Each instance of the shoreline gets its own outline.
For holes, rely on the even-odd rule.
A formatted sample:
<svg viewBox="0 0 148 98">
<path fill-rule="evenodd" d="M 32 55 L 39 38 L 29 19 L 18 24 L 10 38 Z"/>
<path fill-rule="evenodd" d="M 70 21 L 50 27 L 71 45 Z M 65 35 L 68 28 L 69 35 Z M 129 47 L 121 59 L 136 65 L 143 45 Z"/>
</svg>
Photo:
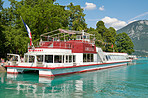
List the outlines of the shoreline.
<svg viewBox="0 0 148 98">
<path fill-rule="evenodd" d="M 4 67 L 0 65 L 0 72 L 6 72 L 6 71 L 5 67 Z"/>
</svg>

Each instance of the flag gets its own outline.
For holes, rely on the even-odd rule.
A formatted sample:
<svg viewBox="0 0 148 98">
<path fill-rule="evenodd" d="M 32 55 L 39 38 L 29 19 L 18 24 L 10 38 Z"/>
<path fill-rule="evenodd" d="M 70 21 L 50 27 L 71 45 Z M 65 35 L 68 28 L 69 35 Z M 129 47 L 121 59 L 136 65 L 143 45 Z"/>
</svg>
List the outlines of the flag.
<svg viewBox="0 0 148 98">
<path fill-rule="evenodd" d="M 30 46 L 33 46 L 32 39 L 31 31 L 30 30 L 26 23 L 25 23 L 23 19 L 22 20 L 26 29 L 27 30 L 30 41 Z"/>
<path fill-rule="evenodd" d="M 111 47 L 112 49 L 113 47 L 113 43 Z"/>
</svg>

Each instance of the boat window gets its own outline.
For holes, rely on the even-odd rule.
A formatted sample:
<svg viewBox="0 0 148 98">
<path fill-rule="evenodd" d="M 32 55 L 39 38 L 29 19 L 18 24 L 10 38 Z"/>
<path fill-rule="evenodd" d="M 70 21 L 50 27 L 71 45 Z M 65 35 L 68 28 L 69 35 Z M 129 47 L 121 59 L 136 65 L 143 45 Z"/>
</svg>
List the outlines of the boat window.
<svg viewBox="0 0 148 98">
<path fill-rule="evenodd" d="M 69 63 L 76 62 L 76 56 L 74 55 L 63 55 L 63 62 L 61 63 Z"/>
<path fill-rule="evenodd" d="M 66 63 L 69 63 L 69 59 L 68 61 L 69 58 L 68 54 L 67 56 L 66 54 Z"/>
<path fill-rule="evenodd" d="M 83 39 L 86 39 L 86 36 L 84 34 Z"/>
<path fill-rule="evenodd" d="M 73 62 L 72 61 L 72 55 L 69 55 L 69 63 Z"/>
<path fill-rule="evenodd" d="M 18 61 L 18 56 L 12 55 L 10 55 L 6 58 L 10 61 Z"/>
<path fill-rule="evenodd" d="M 91 62 L 91 58 L 90 54 L 87 54 L 87 62 Z"/>
<path fill-rule="evenodd" d="M 87 39 L 91 38 L 89 37 L 91 36 L 86 36 Z"/>
<path fill-rule="evenodd" d="M 107 62 L 109 59 L 110 61 L 112 57 L 113 60 L 114 58 L 112 55 L 110 58 L 110 55 L 106 55 Z"/>
<path fill-rule="evenodd" d="M 18 56 L 13 56 L 13 61 L 18 61 Z"/>
<path fill-rule="evenodd" d="M 88 55 L 84 54 L 83 55 L 83 62 L 87 62 L 87 57 L 86 56 Z"/>
<path fill-rule="evenodd" d="M 54 58 L 54 63 L 62 63 L 62 55 L 55 55 Z"/>
<path fill-rule="evenodd" d="M 76 62 L 76 57 L 77 56 L 73 55 L 73 62 Z"/>
<path fill-rule="evenodd" d="M 28 55 L 25 55 L 25 62 L 28 62 Z"/>
<path fill-rule="evenodd" d="M 93 62 L 94 60 L 93 54 L 83 54 L 83 62 Z"/>
<path fill-rule="evenodd" d="M 29 54 L 29 63 L 33 63 L 35 58 L 35 56 L 30 56 Z"/>
<path fill-rule="evenodd" d="M 53 63 L 53 55 L 45 55 L 45 62 L 49 63 Z"/>
<path fill-rule="evenodd" d="M 63 58 L 63 62 L 61 63 L 64 63 L 64 54 L 62 60 Z"/>
<path fill-rule="evenodd" d="M 108 56 L 106 54 L 106 58 L 108 62 Z"/>
<path fill-rule="evenodd" d="M 37 62 L 43 62 L 43 55 L 37 55 Z"/>
<path fill-rule="evenodd" d="M 111 59 L 110 56 L 111 55 L 108 55 L 108 59 Z"/>
<path fill-rule="evenodd" d="M 93 62 L 94 58 L 93 59 L 93 54 L 91 54 L 91 62 Z"/>
<path fill-rule="evenodd" d="M 126 60 L 126 56 L 122 55 L 111 55 L 107 57 L 111 60 Z"/>
<path fill-rule="evenodd" d="M 81 35 L 77 35 L 76 38 L 77 40 L 81 40 L 81 38 L 82 40 Z"/>
</svg>

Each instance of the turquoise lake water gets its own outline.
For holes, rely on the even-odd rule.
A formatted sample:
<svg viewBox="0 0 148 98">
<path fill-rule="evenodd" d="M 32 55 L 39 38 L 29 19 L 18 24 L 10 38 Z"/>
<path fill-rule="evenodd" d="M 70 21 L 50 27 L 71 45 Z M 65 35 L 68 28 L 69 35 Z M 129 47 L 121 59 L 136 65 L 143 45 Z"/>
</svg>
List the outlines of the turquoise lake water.
<svg viewBox="0 0 148 98">
<path fill-rule="evenodd" d="M 125 66 L 108 69 L 100 70 L 95 71 L 91 72 L 82 73 L 63 76 L 52 78 L 47 78 L 39 77 L 37 73 L 28 73 L 15 75 L 11 74 L 4 73 L 0 73 L 0 98 L 148 98 L 148 59 L 140 59 L 138 60 L 133 62 L 133 64 Z"/>
</svg>

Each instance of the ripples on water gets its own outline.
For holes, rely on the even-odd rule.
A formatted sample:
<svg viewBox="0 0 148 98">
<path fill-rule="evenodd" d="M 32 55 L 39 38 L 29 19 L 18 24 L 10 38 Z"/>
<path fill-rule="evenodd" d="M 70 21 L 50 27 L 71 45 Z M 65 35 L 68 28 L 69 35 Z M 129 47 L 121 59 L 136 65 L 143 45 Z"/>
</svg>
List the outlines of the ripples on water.
<svg viewBox="0 0 148 98">
<path fill-rule="evenodd" d="M 148 59 L 139 59 L 141 60 L 134 61 L 132 65 L 125 66 L 114 68 L 84 73 L 79 74 L 75 74 L 63 76 L 52 78 L 48 78 L 38 77 L 38 74 L 34 73 L 20 74 L 16 75 L 3 73 L 0 73 L 0 98 L 33 98 L 31 97 L 38 98 L 55 98 L 59 97 L 66 98 L 83 98 L 81 97 L 90 98 L 90 97 L 97 98 L 107 97 L 120 98 L 126 98 L 124 97 L 131 98 L 135 97 L 138 98 L 146 98 L 148 95 Z"/>
</svg>

